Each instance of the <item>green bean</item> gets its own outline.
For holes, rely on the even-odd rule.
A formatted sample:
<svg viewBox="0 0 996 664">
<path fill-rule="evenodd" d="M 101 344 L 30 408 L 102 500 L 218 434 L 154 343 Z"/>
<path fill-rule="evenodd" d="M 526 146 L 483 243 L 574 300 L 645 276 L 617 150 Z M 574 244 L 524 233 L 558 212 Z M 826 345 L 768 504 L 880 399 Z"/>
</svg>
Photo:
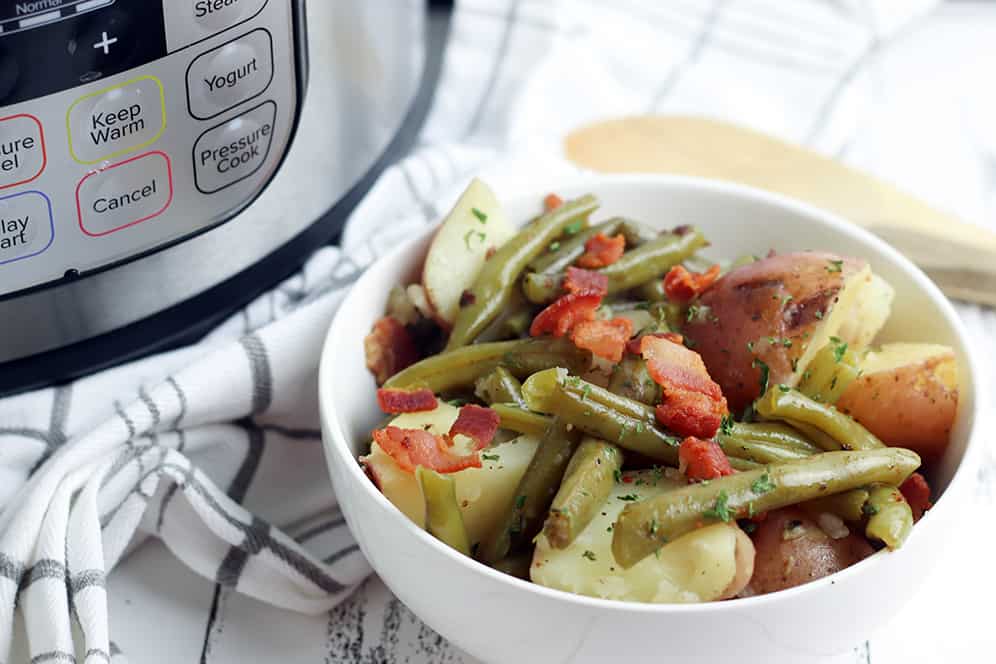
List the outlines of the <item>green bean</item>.
<svg viewBox="0 0 996 664">
<path fill-rule="evenodd" d="M 613 294 L 625 291 L 644 283 L 654 278 L 663 276 L 667 271 L 706 244 L 704 236 L 695 229 L 682 235 L 666 234 L 623 254 L 619 260 L 597 271 L 608 276 L 608 293 Z M 539 274 L 527 274 L 523 280 L 523 291 L 528 299 L 539 304 L 547 303 L 555 299 L 560 293 L 563 275 Z"/>
<path fill-rule="evenodd" d="M 545 432 L 533 457 L 518 485 L 511 504 L 507 506 L 504 517 L 498 520 L 496 529 L 487 536 L 478 549 L 478 555 L 483 562 L 492 564 L 529 543 L 540 530 L 550 505 L 559 486 L 571 457 L 578 445 L 579 435 L 566 427 L 565 423 L 555 417 Z"/>
<path fill-rule="evenodd" d="M 502 320 L 498 329 L 498 333 L 502 338 L 511 339 L 521 338 L 527 334 L 535 314 L 532 309 L 514 312 Z"/>
<path fill-rule="evenodd" d="M 489 373 L 477 379 L 475 383 L 475 395 L 487 404 L 502 403 L 511 403 L 524 408 L 525 403 L 522 397 L 520 381 L 503 366 L 499 366 Z"/>
<path fill-rule="evenodd" d="M 806 453 L 810 455 L 820 453 L 822 449 L 816 446 L 789 425 L 772 422 L 765 422 L 749 423 L 733 422 L 730 436 L 734 437 L 772 444 Z"/>
<path fill-rule="evenodd" d="M 499 314 L 475 339 L 475 343 L 482 343 L 519 338 L 525 335 L 528 330 L 535 313 L 535 306 L 525 298 L 520 289 L 515 288 L 512 292 L 505 306 Z"/>
<path fill-rule="evenodd" d="M 839 442 L 831 436 L 819 429 L 809 424 L 793 420 L 785 420 L 786 423 L 801 433 L 816 446 L 821 450 L 828 451 L 834 451 L 843 449 Z"/>
<path fill-rule="evenodd" d="M 559 242 L 559 246 L 556 250 L 540 255 L 529 264 L 529 269 L 534 272 L 541 273 L 558 273 L 563 272 L 579 258 L 585 251 L 585 245 L 588 240 L 600 233 L 606 235 L 613 235 L 619 227 L 621 223 L 619 219 L 613 219 L 593 226 Z"/>
<path fill-rule="evenodd" d="M 843 520 L 853 522 L 861 521 L 864 517 L 864 509 L 869 496 L 869 490 L 860 488 L 829 496 L 800 503 L 800 507 L 813 516 L 817 516 L 821 513 L 828 513 L 835 514 Z"/>
<path fill-rule="evenodd" d="M 531 551 L 515 554 L 506 557 L 498 561 L 491 565 L 496 570 L 517 578 L 528 581 L 530 580 L 530 571 L 533 555 Z"/>
<path fill-rule="evenodd" d="M 655 426 L 653 408 L 626 398 L 567 374 L 563 369 L 539 371 L 523 383 L 523 395 L 530 410 L 554 414 L 588 435 L 615 443 L 623 448 L 672 465 L 678 465 L 677 448 L 679 441 Z"/>
<path fill-rule="evenodd" d="M 455 481 L 451 475 L 443 475 L 422 466 L 416 466 L 415 476 L 420 486 L 425 504 L 426 522 L 425 527 L 428 532 L 444 543 L 465 555 L 470 555 L 470 542 L 457 501 L 455 491 Z"/>
<path fill-rule="evenodd" d="M 913 452 L 898 447 L 871 450 L 830 452 L 719 478 L 704 484 L 689 485 L 646 500 L 628 505 L 622 512 L 613 528 L 612 550 L 617 562 L 625 568 L 629 568 L 668 542 L 706 523 L 725 521 L 746 517 L 755 512 L 762 512 L 845 491 L 878 482 L 894 485 L 901 483 L 920 465 L 920 458 Z"/>
<path fill-rule="evenodd" d="M 541 437 L 549 425 L 552 418 L 520 408 L 517 404 L 502 404 L 494 403 L 489 406 L 499 415 L 501 428 L 532 436 Z"/>
<path fill-rule="evenodd" d="M 619 222 L 619 232 L 625 237 L 627 249 L 635 248 L 652 241 L 662 233 L 640 222 L 622 217 L 613 217 L 613 221 Z"/>
<path fill-rule="evenodd" d="M 734 470 L 741 471 L 755 470 L 762 467 L 765 464 L 749 459 L 740 458 L 733 456 L 735 457 L 728 457 L 729 463 Z"/>
<path fill-rule="evenodd" d="M 808 365 L 796 389 L 816 401 L 833 404 L 860 373 L 858 356 L 852 351 L 847 349 L 846 344 L 836 343 L 828 343 L 816 353 Z"/>
<path fill-rule="evenodd" d="M 865 450 L 884 447 L 880 440 L 849 416 L 839 412 L 833 406 L 818 403 L 798 391 L 779 385 L 770 388 L 755 404 L 758 413 L 767 419 L 780 419 L 809 425 L 831 437 L 841 449 Z"/>
<path fill-rule="evenodd" d="M 743 438 L 732 435 L 718 434 L 715 439 L 728 457 L 735 457 L 752 461 L 762 464 L 776 463 L 813 456 L 809 453 L 775 444 Z"/>
<path fill-rule="evenodd" d="M 470 290 L 474 298 L 473 303 L 459 310 L 445 350 L 449 351 L 469 344 L 504 310 L 514 291 L 519 276 L 530 262 L 535 258 L 560 234 L 566 226 L 578 220 L 585 219 L 598 207 L 598 201 L 593 195 L 587 195 L 578 199 L 567 202 L 530 223 L 498 249 L 496 253 L 487 261 Z"/>
<path fill-rule="evenodd" d="M 471 388 L 477 379 L 503 365 L 515 376 L 521 379 L 543 369 L 558 366 L 567 366 L 573 372 L 581 373 L 587 370 L 591 361 L 591 353 L 579 349 L 567 340 L 552 338 L 536 338 L 501 342 L 481 343 L 428 357 L 394 375 L 384 384 L 385 388 L 400 388 L 427 387 L 437 394 L 459 388 Z"/>
<path fill-rule="evenodd" d="M 660 402 L 661 398 L 660 386 L 651 378 L 644 359 L 627 354 L 614 368 L 610 379 L 609 388 L 612 392 L 645 404 L 652 405 Z"/>
<path fill-rule="evenodd" d="M 553 500 L 543 529 L 552 547 L 560 549 L 566 548 L 587 526 L 608 498 L 616 481 L 614 476 L 622 470 L 623 454 L 617 446 L 595 438 L 586 437 L 572 456 L 559 489 Z"/>
<path fill-rule="evenodd" d="M 667 302 L 669 299 L 664 287 L 664 282 L 662 278 L 658 276 L 636 286 L 634 292 L 637 296 L 650 302 Z"/>
<path fill-rule="evenodd" d="M 899 548 L 908 536 L 913 526 L 912 510 L 901 492 L 894 486 L 879 486 L 871 488 L 864 510 L 868 517 L 865 533 L 868 538 L 883 542 L 890 550 Z M 898 482 L 891 482 L 888 484 L 898 484 Z"/>
</svg>

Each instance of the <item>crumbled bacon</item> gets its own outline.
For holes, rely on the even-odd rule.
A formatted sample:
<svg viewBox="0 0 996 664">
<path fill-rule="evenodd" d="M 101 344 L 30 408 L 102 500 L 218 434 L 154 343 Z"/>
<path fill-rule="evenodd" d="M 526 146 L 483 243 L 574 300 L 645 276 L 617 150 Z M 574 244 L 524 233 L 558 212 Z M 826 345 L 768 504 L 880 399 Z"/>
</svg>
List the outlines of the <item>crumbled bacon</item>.
<svg viewBox="0 0 996 664">
<path fill-rule="evenodd" d="M 608 276 L 604 274 L 571 266 L 567 268 L 567 272 L 564 281 L 563 286 L 566 291 L 570 293 L 595 293 L 603 296 L 608 293 Z"/>
<path fill-rule="evenodd" d="M 628 341 L 632 335 L 633 329 L 632 321 L 625 318 L 616 318 L 611 320 L 601 320 L 583 321 L 574 326 L 570 334 L 570 338 L 574 345 L 582 349 L 588 350 L 598 356 L 616 363 L 621 360 Z"/>
<path fill-rule="evenodd" d="M 557 337 L 562 337 L 570 331 L 574 326 L 583 321 L 593 320 L 601 303 L 602 296 L 595 293 L 570 293 L 559 298 L 539 313 L 534 319 L 530 327 L 530 336 L 540 336 L 545 333 L 550 333 Z"/>
<path fill-rule="evenodd" d="M 442 436 L 438 436 L 422 429 L 405 429 L 389 426 L 372 432 L 373 438 L 384 451 L 392 457 L 401 469 L 407 472 L 413 472 L 417 466 L 423 466 L 441 473 L 450 473 L 473 467 L 481 467 L 481 461 L 477 451 L 462 456 L 455 454 Z"/>
<path fill-rule="evenodd" d="M 437 406 L 437 400 L 433 392 L 427 388 L 421 388 L 413 390 L 409 390 L 390 388 L 381 388 L 377 390 L 376 397 L 380 408 L 383 412 L 391 414 L 417 412 L 434 410 Z"/>
<path fill-rule="evenodd" d="M 371 332 L 364 338 L 364 348 L 367 367 L 375 377 L 377 384 L 381 385 L 392 376 L 418 360 L 418 353 L 411 335 L 402 323 L 392 316 L 385 316 L 374 323 Z"/>
<path fill-rule="evenodd" d="M 679 448 L 679 470 L 686 475 L 690 481 L 700 481 L 709 480 L 732 474 L 734 471 L 726 455 L 716 442 L 689 436 L 684 439 Z"/>
<path fill-rule="evenodd" d="M 611 237 L 598 233 L 585 243 L 585 253 L 576 261 L 581 268 L 595 269 L 605 267 L 614 263 L 623 255 L 625 248 L 625 238 L 621 234 Z"/>
<path fill-rule="evenodd" d="M 468 404 L 461 407 L 457 418 L 446 435 L 450 442 L 455 435 L 463 435 L 473 439 L 476 451 L 482 449 L 492 441 L 499 427 L 500 421 L 498 413 L 492 409 L 472 404 Z"/>
<path fill-rule="evenodd" d="M 908 502 L 913 512 L 914 521 L 918 521 L 923 515 L 925 511 L 929 510 L 932 506 L 930 498 L 931 491 L 927 482 L 921 473 L 913 473 L 900 487 L 900 491 Z"/>
<path fill-rule="evenodd" d="M 662 387 L 662 403 L 655 408 L 656 419 L 670 430 L 681 435 L 711 438 L 720 427 L 723 415 L 728 414 L 727 404 L 719 386 L 711 379 L 701 358 L 698 354 L 673 340 L 656 336 L 643 336 L 640 343 L 640 350 L 652 379 Z"/>
<path fill-rule="evenodd" d="M 556 194 L 550 192 L 544 199 L 543 203 L 545 211 L 550 211 L 555 209 L 559 207 L 564 203 L 563 199 Z"/>
<path fill-rule="evenodd" d="M 639 336 L 629 341 L 626 348 L 627 352 L 636 355 L 641 355 L 641 347 L 643 336 L 651 336 L 666 339 L 678 344 L 684 345 L 684 339 L 683 335 L 671 332 L 665 333 L 652 333 Z"/>
<path fill-rule="evenodd" d="M 683 265 L 678 265 L 671 268 L 664 280 L 664 288 L 667 295 L 672 301 L 687 302 L 700 294 L 719 278 L 720 272 L 720 265 L 714 265 L 704 273 L 689 272 Z"/>
</svg>

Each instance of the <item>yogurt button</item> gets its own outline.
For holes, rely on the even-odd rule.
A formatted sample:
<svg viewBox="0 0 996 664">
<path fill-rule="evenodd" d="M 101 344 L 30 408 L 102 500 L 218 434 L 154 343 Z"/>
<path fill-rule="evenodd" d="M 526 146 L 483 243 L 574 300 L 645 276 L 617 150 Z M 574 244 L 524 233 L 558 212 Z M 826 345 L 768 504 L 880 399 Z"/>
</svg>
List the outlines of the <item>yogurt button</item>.
<svg viewBox="0 0 996 664">
<path fill-rule="evenodd" d="M 188 100 L 190 112 L 197 119 L 207 119 L 215 116 L 262 93 L 268 87 L 273 75 L 272 42 L 269 33 L 263 29 L 258 29 L 201 55 L 192 62 L 187 73 Z"/>
</svg>

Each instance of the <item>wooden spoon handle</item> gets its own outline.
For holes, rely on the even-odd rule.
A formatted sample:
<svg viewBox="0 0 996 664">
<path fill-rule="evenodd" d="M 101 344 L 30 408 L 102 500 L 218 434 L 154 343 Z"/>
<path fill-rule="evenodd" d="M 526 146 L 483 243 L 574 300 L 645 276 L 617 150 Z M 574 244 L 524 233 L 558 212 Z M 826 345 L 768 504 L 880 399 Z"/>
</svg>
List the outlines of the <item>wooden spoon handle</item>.
<svg viewBox="0 0 996 664">
<path fill-rule="evenodd" d="M 800 199 L 835 213 L 869 229 L 889 241 L 926 271 L 950 297 L 996 306 L 996 234 L 938 210 L 884 182 L 814 152 L 755 131 L 711 119 L 680 116 L 638 116 L 611 120 L 575 130 L 565 140 L 566 157 L 583 167 L 604 172 L 658 172 L 711 178 L 741 183 Z"/>
</svg>

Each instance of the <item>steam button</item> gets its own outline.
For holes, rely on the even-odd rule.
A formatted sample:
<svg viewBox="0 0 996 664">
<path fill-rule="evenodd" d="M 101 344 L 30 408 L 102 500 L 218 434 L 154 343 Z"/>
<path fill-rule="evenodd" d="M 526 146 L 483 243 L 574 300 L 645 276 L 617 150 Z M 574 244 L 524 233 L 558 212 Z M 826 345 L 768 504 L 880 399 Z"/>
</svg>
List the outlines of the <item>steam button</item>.
<svg viewBox="0 0 996 664">
<path fill-rule="evenodd" d="M 260 12 L 266 4 L 268 0 L 167 0 L 163 5 L 168 50 L 172 52 L 200 41 L 250 19 Z"/>
</svg>

